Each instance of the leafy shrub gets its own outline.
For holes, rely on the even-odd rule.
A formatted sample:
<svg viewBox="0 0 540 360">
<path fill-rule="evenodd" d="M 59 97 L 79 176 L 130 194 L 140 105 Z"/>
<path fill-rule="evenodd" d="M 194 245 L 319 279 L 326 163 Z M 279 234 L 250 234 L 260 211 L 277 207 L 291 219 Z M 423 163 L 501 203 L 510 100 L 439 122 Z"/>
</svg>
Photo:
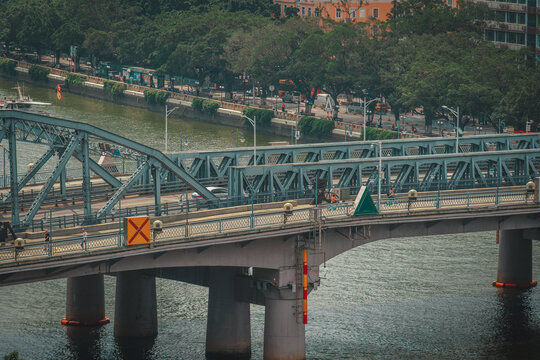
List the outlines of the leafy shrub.
<svg viewBox="0 0 540 360">
<path fill-rule="evenodd" d="M 268 110 L 249 107 L 243 107 L 243 114 L 248 117 L 252 119 L 256 120 L 257 125 L 265 127 L 269 127 L 271 124 L 271 120 L 274 116 L 274 112 L 272 110 Z M 245 122 L 248 122 L 247 118 Z"/>
<path fill-rule="evenodd" d="M 68 73 L 65 79 L 65 86 L 69 88 L 69 87 L 73 85 L 82 86 L 87 79 L 87 76 L 79 74 L 72 73 Z"/>
<path fill-rule="evenodd" d="M 192 102 L 192 106 L 196 111 L 208 113 L 208 114 L 213 115 L 216 113 L 219 107 L 220 103 L 212 100 L 199 98 L 193 98 Z"/>
<path fill-rule="evenodd" d="M 396 139 L 397 137 L 397 132 L 392 131 L 388 130 L 370 127 L 366 127 L 366 140 L 379 140 L 392 139 Z"/>
<path fill-rule="evenodd" d="M 16 75 L 15 66 L 16 68 L 17 63 L 16 61 L 9 59 L 0 59 L 0 71 L 10 75 Z"/>
<path fill-rule="evenodd" d="M 195 97 L 197 98 L 193 98 L 192 103 L 192 107 L 196 110 L 202 112 L 202 110 L 204 99 Z"/>
<path fill-rule="evenodd" d="M 169 97 L 170 93 L 166 91 L 155 90 L 151 89 L 147 89 L 145 90 L 144 91 L 144 97 L 147 103 L 151 105 L 155 104 L 164 105 L 166 101 Z"/>
<path fill-rule="evenodd" d="M 4 360 L 24 360 L 18 355 L 20 354 L 16 351 L 14 351 L 4 356 Z"/>
<path fill-rule="evenodd" d="M 126 84 L 118 82 L 108 80 L 104 80 L 104 91 L 108 93 L 114 99 L 116 99 L 122 96 L 127 87 Z"/>
<path fill-rule="evenodd" d="M 319 138 L 330 135 L 334 127 L 333 121 L 324 119 L 317 118 L 309 116 L 303 116 L 298 123 L 298 127 L 303 135 L 315 136 Z"/>
<path fill-rule="evenodd" d="M 50 71 L 48 68 L 37 66 L 35 65 L 30 67 L 29 71 L 29 75 L 32 80 L 37 81 L 42 81 L 47 82 L 48 80 L 47 74 L 48 75 Z"/>
<path fill-rule="evenodd" d="M 203 102 L 202 107 L 203 111 L 211 115 L 214 115 L 217 111 L 219 107 L 220 104 L 218 102 L 211 100 L 206 100 L 206 98 Z"/>
</svg>

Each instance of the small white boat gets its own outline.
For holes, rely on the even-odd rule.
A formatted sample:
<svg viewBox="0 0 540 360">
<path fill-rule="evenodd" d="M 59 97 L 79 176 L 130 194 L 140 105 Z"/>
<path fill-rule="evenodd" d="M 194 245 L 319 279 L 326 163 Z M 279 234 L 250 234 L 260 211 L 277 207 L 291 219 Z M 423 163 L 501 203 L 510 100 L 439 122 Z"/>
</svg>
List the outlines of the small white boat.
<svg viewBox="0 0 540 360">
<path fill-rule="evenodd" d="M 32 106 L 36 105 L 37 106 L 50 106 L 51 103 L 40 102 L 34 101 L 28 96 L 23 96 L 20 86 L 12 88 L 18 90 L 18 97 L 8 96 L 4 96 L 0 97 L 0 109 L 20 109 L 24 110 L 28 109 Z"/>
</svg>

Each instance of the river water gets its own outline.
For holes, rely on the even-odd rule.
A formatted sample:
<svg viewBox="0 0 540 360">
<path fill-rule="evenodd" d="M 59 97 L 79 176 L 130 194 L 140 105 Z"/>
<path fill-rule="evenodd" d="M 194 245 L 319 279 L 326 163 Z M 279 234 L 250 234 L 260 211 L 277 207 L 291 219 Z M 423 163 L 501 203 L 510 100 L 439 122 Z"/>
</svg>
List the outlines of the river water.
<svg viewBox="0 0 540 360">
<path fill-rule="evenodd" d="M 364 245 L 330 260 L 321 269 L 321 286 L 310 294 L 306 343 L 307 359 L 540 359 L 540 289 L 504 291 L 492 287 L 491 281 L 495 279 L 497 266 L 497 249 L 494 232 L 485 232 L 420 238 L 388 239 Z M 154 341 L 123 344 L 115 342 L 112 324 L 88 331 L 69 333 L 59 322 L 65 315 L 65 279 L 5 287 L 0 287 L 0 356 L 16 350 L 26 359 L 204 359 L 207 299 L 208 289 L 173 281 L 157 279 L 157 290 L 159 334 Z M 159 148 L 163 146 L 163 115 L 78 97 L 66 93 L 57 111 L 59 115 L 89 122 Z M 182 133 L 191 139 L 189 149 L 234 147 L 235 129 L 176 119 L 168 124 L 172 134 Z M 251 305 L 252 359 L 262 359 L 264 318 L 264 307 Z M 105 277 L 106 313 L 114 323 L 115 278 Z M 37 101 L 55 102 L 54 91 L 34 88 L 26 91 Z M 533 274 L 540 274 L 540 247 L 533 243 Z M 13 84 L 0 79 L 0 93 L 6 93 Z M 170 140 L 169 147 L 174 148 L 174 141 Z"/>
</svg>

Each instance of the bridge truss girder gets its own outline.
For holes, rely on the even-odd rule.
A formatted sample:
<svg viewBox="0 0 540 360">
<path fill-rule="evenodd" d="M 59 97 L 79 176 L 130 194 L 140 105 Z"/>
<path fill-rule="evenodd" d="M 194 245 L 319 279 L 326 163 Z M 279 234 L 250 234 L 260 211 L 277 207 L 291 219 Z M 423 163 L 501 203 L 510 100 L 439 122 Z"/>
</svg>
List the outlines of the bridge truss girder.
<svg viewBox="0 0 540 360">
<path fill-rule="evenodd" d="M 359 141 L 343 143 L 328 143 L 257 147 L 257 165 L 266 165 L 291 163 L 314 162 L 329 160 L 338 160 L 372 158 L 378 158 L 377 143 Z M 224 178 L 228 176 L 229 168 L 235 166 L 247 166 L 253 164 L 253 148 L 238 148 L 217 151 L 195 152 L 186 152 L 167 155 L 195 178 Z M 498 134 L 461 137 L 459 143 L 460 153 L 529 149 L 539 148 L 540 134 Z M 421 139 L 403 139 L 382 141 L 383 153 L 391 157 L 420 155 L 451 154 L 455 153 L 455 138 L 423 138 Z"/>
<path fill-rule="evenodd" d="M 214 195 L 181 167 L 159 151 L 128 139 L 87 124 L 16 110 L 0 110 L 0 137 L 7 138 L 9 143 L 10 181 L 11 190 L 8 197 L 11 201 L 12 217 L 12 224 L 20 229 L 27 227 L 34 217 L 54 184 L 59 177 L 61 181 L 60 187 L 61 194 L 65 196 L 65 178 L 67 161 L 72 157 L 82 162 L 82 188 L 85 218 L 89 221 L 93 221 L 91 206 L 91 193 L 90 170 L 101 177 L 109 184 L 117 188 L 113 196 L 97 214 L 99 219 L 112 208 L 125 192 L 136 183 L 142 173 L 147 172 L 154 168 L 159 168 L 158 175 L 153 178 L 162 181 L 162 168 L 208 199 L 216 199 Z M 89 157 L 90 151 L 95 153 L 101 149 L 96 145 L 100 140 L 108 144 L 113 144 L 122 150 L 122 156 L 133 159 L 144 160 L 143 169 L 123 183 Z M 57 152 L 60 156 L 58 163 L 48 178 L 31 205 L 23 220 L 19 222 L 19 192 L 26 183 L 28 183 L 47 162 Z M 17 163 L 17 142 L 33 143 L 50 147 L 26 174 L 20 183 L 18 182 Z M 160 184 L 155 184 L 154 189 L 160 192 Z M 156 202 L 161 198 L 156 193 Z"/>
<path fill-rule="evenodd" d="M 540 152 L 536 149 L 478 152 L 478 153 L 396 157 L 382 157 L 381 162 L 381 186 L 385 192 L 391 186 L 398 192 L 403 192 L 413 188 L 422 191 L 512 185 L 524 184 L 532 178 L 538 176 L 540 168 Z M 274 200 L 280 200 L 294 197 L 294 194 L 313 190 L 316 185 L 315 178 L 325 178 L 327 187 L 351 188 L 353 192 L 358 190 L 361 185 L 365 185 L 374 190 L 379 180 L 379 159 L 351 159 L 347 160 L 323 161 L 316 163 L 304 163 L 250 167 L 231 167 L 229 178 L 229 196 L 238 196 L 251 190 L 258 195 L 266 194 Z"/>
</svg>

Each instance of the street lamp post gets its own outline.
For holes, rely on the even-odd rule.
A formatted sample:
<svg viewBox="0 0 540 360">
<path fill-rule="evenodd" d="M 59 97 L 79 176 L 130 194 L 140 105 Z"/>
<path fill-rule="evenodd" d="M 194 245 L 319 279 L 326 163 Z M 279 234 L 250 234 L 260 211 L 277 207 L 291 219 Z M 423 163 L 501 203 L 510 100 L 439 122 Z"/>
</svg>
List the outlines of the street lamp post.
<svg viewBox="0 0 540 360">
<path fill-rule="evenodd" d="M 379 101 L 380 99 L 381 98 L 376 98 L 369 101 L 368 102 L 365 95 L 364 97 L 364 103 L 363 101 L 364 107 L 363 128 L 363 140 L 366 141 L 366 118 L 367 106 L 373 102 L 375 101 Z"/>
<path fill-rule="evenodd" d="M 381 193 L 382 165 L 382 142 L 383 141 L 379 140 L 378 141 L 371 144 L 371 148 L 374 148 L 376 143 L 377 145 L 379 150 L 378 163 L 378 169 L 377 167 L 378 175 L 378 181 L 377 202 L 377 209 L 380 213 L 381 205 Z"/>
<path fill-rule="evenodd" d="M 245 115 L 242 115 L 243 118 L 246 118 L 253 127 L 254 131 L 254 160 L 253 165 L 256 165 L 257 161 L 256 152 L 256 116 L 252 119 Z"/>
<path fill-rule="evenodd" d="M 459 106 L 455 109 L 449 107 L 445 105 L 443 105 L 442 108 L 447 110 L 451 112 L 455 117 L 456 115 L 456 153 L 459 153 L 459 123 L 460 115 Z"/>
<path fill-rule="evenodd" d="M 177 109 L 179 109 L 176 107 L 172 108 L 174 109 L 168 110 L 167 104 L 165 104 L 165 152 L 169 151 L 168 150 L 168 116 Z"/>
</svg>

